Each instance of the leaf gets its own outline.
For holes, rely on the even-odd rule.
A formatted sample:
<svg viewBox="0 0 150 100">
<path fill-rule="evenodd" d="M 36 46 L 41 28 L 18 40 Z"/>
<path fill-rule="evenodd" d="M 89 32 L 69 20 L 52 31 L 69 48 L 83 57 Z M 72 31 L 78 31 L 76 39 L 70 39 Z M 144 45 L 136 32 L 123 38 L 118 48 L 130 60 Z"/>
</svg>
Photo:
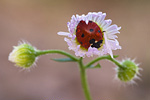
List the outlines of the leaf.
<svg viewBox="0 0 150 100">
<path fill-rule="evenodd" d="M 92 65 L 86 68 L 101 68 L 101 66 L 98 62 L 98 64 L 94 66 L 95 65 Z"/>
<path fill-rule="evenodd" d="M 53 60 L 59 62 L 74 62 L 76 61 L 70 58 L 55 58 L 51 60 Z"/>
</svg>

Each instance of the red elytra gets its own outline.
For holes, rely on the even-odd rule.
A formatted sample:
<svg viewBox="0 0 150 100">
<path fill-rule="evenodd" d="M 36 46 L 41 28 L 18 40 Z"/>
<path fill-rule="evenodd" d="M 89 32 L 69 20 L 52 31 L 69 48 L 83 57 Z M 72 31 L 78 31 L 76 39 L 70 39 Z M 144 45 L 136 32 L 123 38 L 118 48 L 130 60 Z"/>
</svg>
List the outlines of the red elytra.
<svg viewBox="0 0 150 100">
<path fill-rule="evenodd" d="M 87 22 L 89 23 L 87 25 L 86 22 L 82 20 L 81 20 L 77 26 L 76 32 L 76 36 L 77 40 L 81 45 L 83 47 L 87 49 L 91 46 L 91 47 L 100 48 L 101 45 L 103 41 L 103 33 L 100 28 L 95 22 L 91 21 Z"/>
</svg>

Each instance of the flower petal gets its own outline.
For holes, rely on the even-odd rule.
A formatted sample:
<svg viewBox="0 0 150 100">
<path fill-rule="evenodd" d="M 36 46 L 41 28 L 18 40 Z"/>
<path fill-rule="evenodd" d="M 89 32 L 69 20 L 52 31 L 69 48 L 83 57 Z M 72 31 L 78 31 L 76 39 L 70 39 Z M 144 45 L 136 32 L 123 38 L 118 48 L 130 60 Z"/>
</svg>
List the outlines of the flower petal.
<svg viewBox="0 0 150 100">
<path fill-rule="evenodd" d="M 106 34 L 104 34 L 104 36 L 106 47 L 108 51 L 108 52 L 113 59 L 113 55 L 110 44 L 109 44 Z"/>
<path fill-rule="evenodd" d="M 108 40 L 108 41 L 110 45 L 112 50 L 122 49 L 121 48 L 121 46 L 120 46 L 118 41 L 116 39 L 114 40 Z"/>
<path fill-rule="evenodd" d="M 67 36 L 71 33 L 65 32 L 59 32 L 56 34 L 61 35 Z"/>
<path fill-rule="evenodd" d="M 107 24 L 103 26 L 100 27 L 103 27 L 103 29 L 107 28 L 112 22 L 112 20 L 110 19 L 104 21 L 107 23 Z"/>
<path fill-rule="evenodd" d="M 107 37 L 110 39 L 114 39 L 118 38 L 118 36 L 114 34 L 107 34 Z"/>
<path fill-rule="evenodd" d="M 118 30 L 118 26 L 115 24 L 110 26 L 106 29 L 107 31 Z"/>
</svg>

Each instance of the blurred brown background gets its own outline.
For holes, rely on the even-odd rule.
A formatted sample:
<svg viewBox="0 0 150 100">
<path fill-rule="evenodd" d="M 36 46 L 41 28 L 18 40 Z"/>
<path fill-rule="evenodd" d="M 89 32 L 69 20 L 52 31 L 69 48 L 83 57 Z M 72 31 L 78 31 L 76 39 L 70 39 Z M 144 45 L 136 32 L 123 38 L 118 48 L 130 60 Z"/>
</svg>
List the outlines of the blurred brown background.
<svg viewBox="0 0 150 100">
<path fill-rule="evenodd" d="M 94 100 L 150 100 L 150 60 L 150 45 L 149 47 L 150 39 L 149 41 L 150 35 L 150 1 L 148 0 L 0 0 L 0 48 L 1 46 L 0 55 L 0 100 L 84 100 L 84 95 L 81 88 L 80 77 L 78 68 L 76 63 L 60 63 L 50 60 L 50 58 L 58 58 L 63 57 L 55 54 L 43 56 L 39 59 L 37 63 L 37 67 L 32 68 L 30 72 L 24 71 L 14 66 L 14 64 L 8 61 L 8 55 L 12 50 L 12 46 L 17 45 L 19 40 L 26 40 L 39 49 L 43 50 L 46 49 L 61 49 L 74 54 L 74 51 L 69 51 L 66 42 L 64 42 L 63 37 L 56 34 L 59 31 L 67 31 L 67 22 L 70 21 L 72 15 L 77 14 L 86 14 L 89 12 L 96 12 L 100 11 L 108 13 L 106 19 L 112 19 L 114 24 L 122 27 L 121 34 L 118 34 L 118 39 L 123 50 L 114 51 L 114 54 L 119 54 L 118 61 L 126 57 L 137 58 L 135 62 L 141 63 L 140 67 L 144 69 L 141 72 L 142 76 L 140 76 L 142 81 L 136 80 L 138 85 L 122 86 L 114 80 L 115 72 L 114 70 L 115 66 L 107 61 L 101 61 L 102 69 L 94 69 L 88 70 L 88 79 L 90 87 L 91 92 Z M 85 61 L 86 62 L 94 58 L 86 58 Z"/>
</svg>

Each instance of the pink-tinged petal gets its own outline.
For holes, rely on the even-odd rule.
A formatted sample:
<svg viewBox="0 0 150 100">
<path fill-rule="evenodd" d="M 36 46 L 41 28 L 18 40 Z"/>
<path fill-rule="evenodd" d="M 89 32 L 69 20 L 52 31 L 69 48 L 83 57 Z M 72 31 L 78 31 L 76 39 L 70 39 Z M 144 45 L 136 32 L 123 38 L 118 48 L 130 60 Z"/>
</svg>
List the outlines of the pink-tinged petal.
<svg viewBox="0 0 150 100">
<path fill-rule="evenodd" d="M 56 34 L 61 35 L 67 36 L 71 33 L 65 32 L 59 32 Z"/>
<path fill-rule="evenodd" d="M 73 35 L 72 38 L 74 41 L 76 37 L 76 35 Z"/>
<path fill-rule="evenodd" d="M 73 45 L 72 44 L 71 40 L 67 39 L 69 38 L 64 38 L 64 41 L 66 41 L 69 47 Z"/>
<path fill-rule="evenodd" d="M 104 14 L 100 14 L 96 21 L 100 26 L 104 20 L 106 16 L 106 13 L 102 13 Z"/>
<path fill-rule="evenodd" d="M 69 47 L 68 46 L 69 50 L 77 50 L 77 44 L 75 43 L 76 42 L 67 38 L 64 38 L 64 41 L 66 41 Z"/>
<path fill-rule="evenodd" d="M 106 21 L 103 21 L 101 25 L 100 26 L 102 27 L 106 25 L 107 25 Z"/>
<path fill-rule="evenodd" d="M 106 16 L 106 13 L 103 13 L 100 20 L 98 24 L 100 24 L 100 26 L 103 22 Z"/>
<path fill-rule="evenodd" d="M 105 19 L 106 15 L 106 13 L 103 13 L 102 16 L 101 21 L 103 21 Z"/>
<path fill-rule="evenodd" d="M 93 56 L 93 51 L 94 51 L 92 47 L 89 47 L 88 51 L 86 53 L 87 57 L 89 57 Z"/>
<path fill-rule="evenodd" d="M 69 50 L 71 50 L 75 51 L 75 54 L 76 56 L 85 57 L 86 52 L 85 51 L 80 49 L 80 45 L 77 45 L 76 42 L 67 38 L 64 38 L 64 39 L 67 43 L 69 47 L 68 46 Z"/>
<path fill-rule="evenodd" d="M 112 25 L 105 29 L 108 31 L 117 30 L 118 30 L 118 26 L 114 24 L 115 25 Z"/>
<path fill-rule="evenodd" d="M 98 12 L 97 15 L 100 16 L 102 15 L 102 12 Z"/>
<path fill-rule="evenodd" d="M 80 45 L 77 45 L 77 49 L 74 49 L 75 53 L 76 56 L 85 57 L 86 52 L 84 50 L 80 49 Z"/>
<path fill-rule="evenodd" d="M 111 34 L 111 35 L 119 33 L 121 33 L 117 30 L 113 30 L 109 31 L 106 31 L 107 34 Z"/>
<path fill-rule="evenodd" d="M 108 42 L 110 45 L 112 50 L 122 49 L 121 48 L 121 46 L 120 46 L 118 41 L 116 39 L 114 40 L 108 40 Z"/>
<path fill-rule="evenodd" d="M 88 20 L 92 20 L 92 14 L 88 14 L 87 17 Z"/>
<path fill-rule="evenodd" d="M 87 52 L 86 53 L 87 57 L 92 57 L 94 55 L 99 55 L 103 52 L 100 51 L 96 48 L 89 47 Z"/>
<path fill-rule="evenodd" d="M 110 44 L 109 44 L 106 34 L 104 34 L 104 36 L 106 47 L 108 51 L 108 52 L 113 59 L 113 55 Z"/>
<path fill-rule="evenodd" d="M 118 27 L 117 30 L 120 30 L 121 28 L 122 27 Z"/>
<path fill-rule="evenodd" d="M 108 39 L 114 39 L 118 38 L 118 36 L 113 34 L 107 34 Z"/>
<path fill-rule="evenodd" d="M 106 27 L 107 28 L 112 22 L 112 20 L 110 19 L 106 20 L 105 20 L 107 24 L 103 26 L 104 31 Z M 102 27 L 102 26 L 101 25 L 101 27 Z"/>
<path fill-rule="evenodd" d="M 85 55 L 85 51 L 79 50 L 77 51 L 75 51 L 75 55 L 81 57 L 83 57 L 84 59 Z"/>
</svg>

